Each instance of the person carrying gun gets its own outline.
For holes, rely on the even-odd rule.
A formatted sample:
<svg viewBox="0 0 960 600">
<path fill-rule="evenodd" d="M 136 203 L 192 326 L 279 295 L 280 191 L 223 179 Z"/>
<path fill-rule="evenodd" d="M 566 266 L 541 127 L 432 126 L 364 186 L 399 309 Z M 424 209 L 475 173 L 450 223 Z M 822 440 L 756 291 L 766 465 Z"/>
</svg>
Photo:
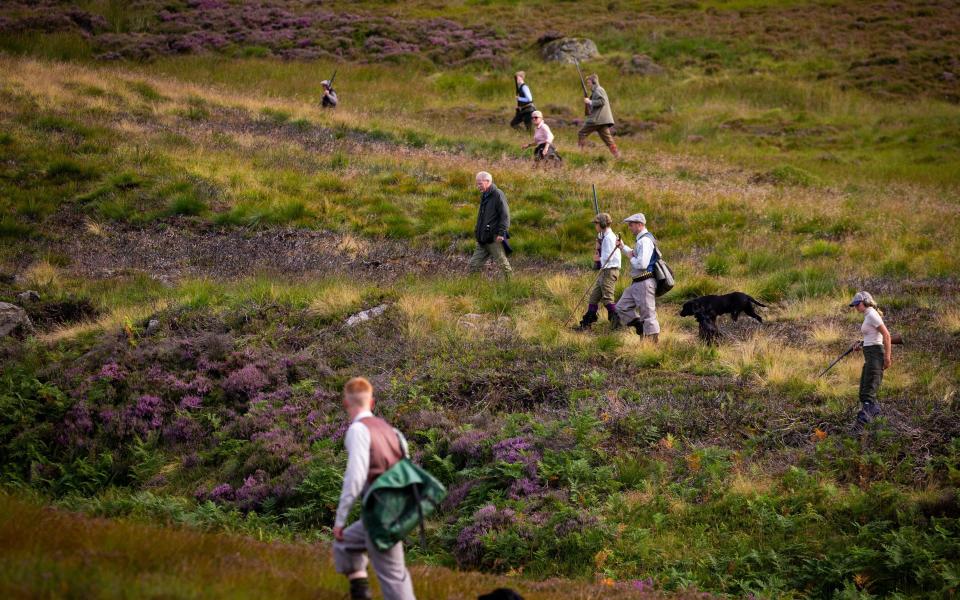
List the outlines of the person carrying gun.
<svg viewBox="0 0 960 600">
<path fill-rule="evenodd" d="M 515 75 L 516 97 L 517 105 L 515 115 L 510 123 L 511 127 L 517 129 L 522 123 L 528 132 L 532 130 L 533 126 L 533 121 L 532 116 L 536 109 L 533 103 L 533 97 L 530 88 L 525 82 L 525 71 L 518 71 Z"/>
<path fill-rule="evenodd" d="M 601 303 L 606 307 L 609 322 L 614 329 L 619 326 L 619 320 L 614 299 L 616 285 L 620 275 L 621 259 L 620 253 L 617 248 L 619 238 L 611 229 L 612 217 L 607 213 L 598 212 L 593 220 L 597 233 L 597 242 L 594 255 L 594 268 L 601 271 L 589 293 L 588 308 L 576 329 L 580 331 L 589 330 L 592 324 L 598 321 L 598 311 Z"/>
<path fill-rule="evenodd" d="M 892 338 L 882 318 L 882 314 L 871 294 L 865 291 L 859 291 L 853 298 L 849 306 L 853 307 L 865 317 L 861 327 L 863 340 L 854 344 L 853 351 L 862 351 L 864 359 L 859 388 L 859 397 L 861 404 L 861 409 L 857 415 L 855 427 L 860 430 L 880 413 L 878 394 L 884 371 L 892 365 Z"/>
<path fill-rule="evenodd" d="M 585 93 L 584 102 L 587 115 L 584 124 L 578 132 L 578 145 L 582 148 L 587 137 L 596 131 L 615 158 L 620 158 L 620 153 L 614 140 L 611 129 L 615 124 L 609 100 L 606 91 L 600 86 L 598 74 L 591 74 L 582 85 Z M 586 96 L 586 84 L 589 84 L 591 88 L 589 97 Z"/>
<path fill-rule="evenodd" d="M 333 87 L 333 81 L 337 75 L 335 70 L 333 76 L 328 80 L 320 81 L 323 88 L 323 95 L 321 104 L 323 108 L 335 108 L 338 104 L 338 97 Z"/>
</svg>

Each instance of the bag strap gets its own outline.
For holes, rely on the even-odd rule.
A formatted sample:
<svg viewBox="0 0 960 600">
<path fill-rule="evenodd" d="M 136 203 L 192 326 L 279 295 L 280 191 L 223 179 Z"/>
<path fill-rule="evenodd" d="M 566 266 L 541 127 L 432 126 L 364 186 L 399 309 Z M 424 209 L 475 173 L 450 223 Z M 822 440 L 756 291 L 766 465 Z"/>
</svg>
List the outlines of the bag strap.
<svg viewBox="0 0 960 600">
<path fill-rule="evenodd" d="M 648 235 L 651 236 L 654 246 L 656 252 L 658 256 L 658 260 L 664 260 L 663 254 L 659 247 L 658 241 L 654 235 L 648 230 L 640 237 L 644 237 Z"/>
<path fill-rule="evenodd" d="M 422 505 L 422 501 L 419 488 L 417 484 L 411 485 L 415 499 L 419 522 L 420 543 L 422 548 L 425 553 L 427 552 L 427 545 L 425 528 L 425 524 Z M 401 449 L 404 453 L 404 458 L 410 460 L 408 445 L 404 445 L 404 440 L 397 430 L 398 441 Z"/>
</svg>

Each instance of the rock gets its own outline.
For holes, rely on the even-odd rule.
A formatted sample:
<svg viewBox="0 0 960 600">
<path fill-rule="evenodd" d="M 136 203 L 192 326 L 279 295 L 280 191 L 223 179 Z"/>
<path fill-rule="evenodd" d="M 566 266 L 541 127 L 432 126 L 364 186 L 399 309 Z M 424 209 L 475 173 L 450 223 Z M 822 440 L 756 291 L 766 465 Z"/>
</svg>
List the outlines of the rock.
<svg viewBox="0 0 960 600">
<path fill-rule="evenodd" d="M 656 63 L 648 56 L 644 54 L 635 55 L 620 69 L 625 73 L 634 75 L 651 76 L 655 76 L 665 74 L 665 69 Z"/>
<path fill-rule="evenodd" d="M 351 327 L 363 322 L 370 320 L 383 314 L 387 310 L 388 306 L 387 304 L 382 304 L 375 307 L 355 314 L 349 317 L 345 322 L 346 327 Z"/>
<path fill-rule="evenodd" d="M 5 337 L 9 335 L 17 337 L 23 337 L 34 332 L 34 327 L 27 313 L 21 307 L 5 302 L 0 302 L 0 337 Z"/>
<path fill-rule="evenodd" d="M 563 34 L 555 30 L 551 30 L 546 32 L 539 37 L 536 42 L 537 46 L 542 47 L 548 43 L 563 38 Z"/>
<path fill-rule="evenodd" d="M 687 142 L 692 143 L 700 143 L 704 141 L 705 137 L 701 135 L 697 135 L 693 134 L 695 135 L 688 135 L 686 139 Z"/>
<path fill-rule="evenodd" d="M 495 318 L 488 315 L 473 313 L 468 313 L 463 315 L 458 319 L 457 324 L 460 328 L 471 330 L 482 330 L 493 333 L 508 333 L 512 328 L 512 320 L 507 316 L 502 316 Z"/>
<path fill-rule="evenodd" d="M 542 55 L 545 60 L 573 64 L 575 60 L 584 61 L 599 56 L 599 52 L 596 45 L 592 40 L 585 38 L 564 38 L 556 40 L 550 41 L 543 46 L 541 51 Z"/>
<path fill-rule="evenodd" d="M 40 296 L 38 292 L 31 290 L 27 290 L 16 295 L 18 304 L 23 305 L 40 301 Z"/>
<path fill-rule="evenodd" d="M 161 325 L 159 319 L 149 319 L 145 332 L 147 336 L 152 335 L 159 331 Z"/>
</svg>

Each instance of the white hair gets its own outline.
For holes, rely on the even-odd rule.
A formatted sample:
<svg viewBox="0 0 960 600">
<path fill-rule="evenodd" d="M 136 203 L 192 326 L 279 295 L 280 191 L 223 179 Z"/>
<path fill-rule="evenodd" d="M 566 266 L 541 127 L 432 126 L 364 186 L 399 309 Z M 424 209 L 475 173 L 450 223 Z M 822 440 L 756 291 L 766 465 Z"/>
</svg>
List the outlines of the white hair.
<svg viewBox="0 0 960 600">
<path fill-rule="evenodd" d="M 479 181 L 484 181 L 493 182 L 493 178 L 491 174 L 485 171 L 477 172 L 476 179 Z"/>
</svg>

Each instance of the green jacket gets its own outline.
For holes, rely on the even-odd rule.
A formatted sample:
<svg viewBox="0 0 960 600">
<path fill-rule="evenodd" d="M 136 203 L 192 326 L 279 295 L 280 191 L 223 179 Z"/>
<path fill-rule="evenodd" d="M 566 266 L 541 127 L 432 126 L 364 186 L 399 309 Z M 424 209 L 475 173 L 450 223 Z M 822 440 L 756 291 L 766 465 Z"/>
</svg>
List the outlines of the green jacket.
<svg viewBox="0 0 960 600">
<path fill-rule="evenodd" d="M 604 89 L 601 86 L 597 85 L 593 87 L 590 99 L 591 101 L 591 111 L 585 122 L 588 125 L 614 125 L 614 119 L 608 98 Z"/>
</svg>

